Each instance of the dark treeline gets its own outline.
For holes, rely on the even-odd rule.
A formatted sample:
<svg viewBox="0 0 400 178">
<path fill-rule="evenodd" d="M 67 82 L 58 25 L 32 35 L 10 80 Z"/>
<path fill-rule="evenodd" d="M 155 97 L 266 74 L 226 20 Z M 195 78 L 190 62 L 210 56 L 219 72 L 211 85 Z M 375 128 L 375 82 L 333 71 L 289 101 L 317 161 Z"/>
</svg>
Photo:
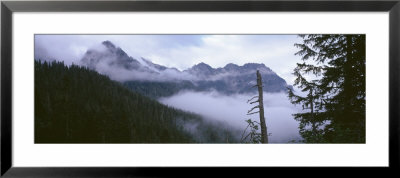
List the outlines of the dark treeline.
<svg viewBox="0 0 400 178">
<path fill-rule="evenodd" d="M 188 90 L 192 90 L 196 91 L 197 90 L 193 84 L 189 81 L 166 82 L 147 81 L 128 81 L 123 83 L 124 86 L 128 88 L 145 96 L 156 99 L 162 97 L 168 97 L 173 95 L 176 94 L 183 89 Z"/>
<path fill-rule="evenodd" d="M 182 91 L 207 92 L 217 91 L 226 95 L 239 94 L 253 94 L 255 93 L 251 86 L 247 86 L 240 88 L 234 88 L 228 85 L 227 83 L 219 81 L 196 81 L 195 84 L 190 81 L 175 81 L 171 82 L 165 81 L 161 82 L 157 81 L 127 81 L 122 84 L 127 88 L 131 89 L 132 91 L 137 92 L 143 95 L 154 99 L 158 99 L 162 97 L 169 97 L 177 94 Z M 282 79 L 272 75 L 263 81 L 268 87 L 265 91 L 270 92 L 277 92 L 282 91 L 281 87 Z M 248 77 L 239 82 L 252 81 L 255 75 L 254 73 L 253 77 Z M 236 80 L 236 81 L 241 79 L 231 79 L 230 81 Z M 268 84 L 273 84 L 269 86 Z"/>
<path fill-rule="evenodd" d="M 294 45 L 300 49 L 296 54 L 302 57 L 303 63 L 298 63 L 294 71 L 296 78 L 294 85 L 298 87 L 308 95 L 300 96 L 289 90 L 289 96 L 293 104 L 301 104 L 305 112 L 294 114 L 296 120 L 300 121 L 300 134 L 304 138 L 304 142 L 313 143 L 365 143 L 365 70 L 365 47 L 365 35 L 299 35 L 303 38 L 303 42 Z M 313 79 L 307 79 L 306 75 L 314 75 Z"/>
<path fill-rule="evenodd" d="M 35 143 L 181 143 L 204 142 L 208 143 L 234 141 L 233 135 L 229 130 L 217 129 L 217 124 L 207 122 L 198 115 L 181 111 L 161 104 L 154 100 L 125 88 L 120 83 L 110 80 L 107 76 L 101 75 L 94 71 L 76 65 L 66 66 L 61 62 L 44 62 L 35 60 Z"/>
</svg>

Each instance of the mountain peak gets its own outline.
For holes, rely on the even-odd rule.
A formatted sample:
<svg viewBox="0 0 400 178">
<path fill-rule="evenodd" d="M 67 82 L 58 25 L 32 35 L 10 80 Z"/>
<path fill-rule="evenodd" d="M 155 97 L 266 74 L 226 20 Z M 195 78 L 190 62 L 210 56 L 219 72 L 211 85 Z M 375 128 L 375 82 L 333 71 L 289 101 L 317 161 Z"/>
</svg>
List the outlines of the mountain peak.
<svg viewBox="0 0 400 178">
<path fill-rule="evenodd" d="M 250 69 L 253 70 L 260 70 L 261 73 L 272 73 L 270 74 L 274 73 L 271 69 L 264 64 L 262 63 L 247 63 L 243 65 L 243 69 L 244 68 L 248 70 Z"/>
<path fill-rule="evenodd" d="M 266 64 L 260 63 L 246 63 L 246 65 L 245 63 L 243 67 L 250 68 L 267 67 L 264 65 Z"/>
<path fill-rule="evenodd" d="M 101 63 L 107 66 L 112 67 L 126 68 L 127 70 L 138 69 L 141 67 L 140 63 L 135 59 L 129 56 L 120 48 L 116 46 L 111 42 L 107 40 L 108 41 L 103 41 L 102 44 L 106 49 L 107 50 L 104 50 L 88 49 L 84 56 L 82 57 L 81 62 L 84 65 L 90 68 L 91 69 L 97 69 L 98 64 Z"/>
<path fill-rule="evenodd" d="M 209 65 L 203 62 L 200 63 L 195 65 L 191 68 L 190 67 L 187 71 L 192 74 L 197 75 L 199 75 L 203 77 L 207 76 L 212 75 L 215 73 L 215 69 L 214 69 Z"/>
<path fill-rule="evenodd" d="M 111 41 L 105 40 L 107 41 L 103 41 L 102 43 L 105 47 L 115 49 L 116 47 Z"/>
<path fill-rule="evenodd" d="M 235 64 L 231 63 L 230 63 L 226 65 L 225 65 L 224 69 L 229 70 L 235 70 L 239 68 L 239 66 Z"/>
<path fill-rule="evenodd" d="M 226 66 L 224 67 L 235 66 L 235 67 L 239 65 L 233 63 L 229 63 L 225 65 Z"/>
<path fill-rule="evenodd" d="M 211 68 L 211 66 L 203 62 L 200 62 L 199 64 L 192 66 L 195 67 L 204 67 Z"/>
<path fill-rule="evenodd" d="M 192 70 L 201 71 L 212 71 L 213 69 L 211 66 L 203 62 L 200 63 L 195 65 L 191 68 Z"/>
</svg>

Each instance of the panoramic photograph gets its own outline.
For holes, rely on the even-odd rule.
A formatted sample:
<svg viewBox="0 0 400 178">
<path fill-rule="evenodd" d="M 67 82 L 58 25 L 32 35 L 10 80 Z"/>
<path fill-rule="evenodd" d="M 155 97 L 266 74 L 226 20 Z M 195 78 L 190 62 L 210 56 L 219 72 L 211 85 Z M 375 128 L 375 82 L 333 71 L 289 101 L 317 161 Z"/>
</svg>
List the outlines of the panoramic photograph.
<svg viewBox="0 0 400 178">
<path fill-rule="evenodd" d="M 366 47 L 364 34 L 292 34 L 288 35 L 250 34 L 215 35 L 209 34 L 126 34 L 121 35 L 97 34 L 35 34 L 34 39 L 34 139 L 36 144 L 68 143 L 73 144 L 82 143 L 185 144 L 308 144 L 366 143 L 365 81 Z"/>
</svg>

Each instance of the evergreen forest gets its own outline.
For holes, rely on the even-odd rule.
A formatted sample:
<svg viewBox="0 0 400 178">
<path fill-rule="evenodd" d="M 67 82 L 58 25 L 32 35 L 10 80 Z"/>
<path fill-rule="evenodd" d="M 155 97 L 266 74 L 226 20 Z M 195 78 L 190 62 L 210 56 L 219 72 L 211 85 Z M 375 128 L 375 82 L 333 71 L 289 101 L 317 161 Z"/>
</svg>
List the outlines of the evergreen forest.
<svg viewBox="0 0 400 178">
<path fill-rule="evenodd" d="M 163 105 L 157 101 L 125 88 L 121 83 L 111 80 L 107 77 L 87 68 L 75 65 L 67 66 L 62 62 L 51 62 L 35 60 L 35 96 L 35 115 L 35 143 L 228 143 L 237 142 L 232 130 L 225 124 L 207 120 L 198 115 Z"/>
</svg>

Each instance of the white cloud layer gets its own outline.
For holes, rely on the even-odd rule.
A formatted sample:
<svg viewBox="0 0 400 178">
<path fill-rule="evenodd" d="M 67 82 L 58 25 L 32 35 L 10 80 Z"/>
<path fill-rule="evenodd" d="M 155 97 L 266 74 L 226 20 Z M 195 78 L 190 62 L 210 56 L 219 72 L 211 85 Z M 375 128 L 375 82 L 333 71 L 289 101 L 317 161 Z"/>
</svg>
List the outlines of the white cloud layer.
<svg viewBox="0 0 400 178">
<path fill-rule="evenodd" d="M 183 70 L 201 62 L 207 63 L 215 68 L 224 66 L 229 63 L 234 63 L 240 65 L 252 62 L 259 63 L 263 63 L 274 71 L 280 76 L 286 80 L 288 84 L 292 84 L 295 77 L 291 74 L 297 62 L 300 62 L 300 57 L 293 54 L 299 49 L 294 48 L 294 43 L 298 43 L 301 39 L 294 35 L 35 35 L 35 59 L 53 60 L 54 59 L 63 61 L 67 64 L 78 64 L 87 49 L 98 46 L 103 41 L 108 40 L 120 47 L 129 55 L 135 58 L 144 57 L 158 64 Z"/>
<path fill-rule="evenodd" d="M 223 95 L 217 92 L 197 92 L 185 91 L 170 97 L 160 99 L 159 101 L 164 104 L 202 115 L 208 118 L 228 123 L 242 131 L 246 128 L 247 124 L 245 121 L 250 118 L 254 121 L 259 121 L 258 113 L 250 116 L 246 115 L 248 110 L 252 108 L 252 106 L 246 102 L 253 96 L 247 95 L 235 95 L 229 96 Z M 292 114 L 302 112 L 300 108 L 293 105 L 289 102 L 286 94 L 282 93 L 277 93 L 273 94 L 269 93 L 264 93 L 264 105 L 266 122 L 268 131 L 271 135 L 268 140 L 272 143 L 287 143 L 292 140 L 300 140 L 299 129 L 298 130 L 299 123 L 293 119 Z"/>
</svg>

